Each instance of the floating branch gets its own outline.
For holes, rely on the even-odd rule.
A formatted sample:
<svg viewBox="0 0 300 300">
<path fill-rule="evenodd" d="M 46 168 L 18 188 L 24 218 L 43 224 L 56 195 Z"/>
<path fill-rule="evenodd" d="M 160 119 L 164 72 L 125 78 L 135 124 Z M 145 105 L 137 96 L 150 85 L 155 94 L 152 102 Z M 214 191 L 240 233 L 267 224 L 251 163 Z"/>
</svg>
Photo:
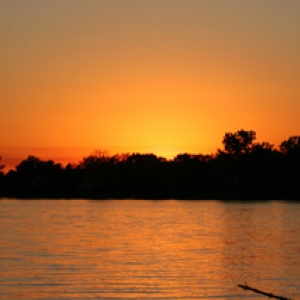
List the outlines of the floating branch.
<svg viewBox="0 0 300 300">
<path fill-rule="evenodd" d="M 245 290 L 249 290 L 254 292 L 260 294 L 267 296 L 271 298 L 273 298 L 281 300 L 292 300 L 292 299 L 281 296 L 273 295 L 275 294 L 265 292 L 254 288 L 250 287 L 245 283 L 245 285 L 239 284 L 238 283 L 238 287 L 239 287 Z"/>
</svg>

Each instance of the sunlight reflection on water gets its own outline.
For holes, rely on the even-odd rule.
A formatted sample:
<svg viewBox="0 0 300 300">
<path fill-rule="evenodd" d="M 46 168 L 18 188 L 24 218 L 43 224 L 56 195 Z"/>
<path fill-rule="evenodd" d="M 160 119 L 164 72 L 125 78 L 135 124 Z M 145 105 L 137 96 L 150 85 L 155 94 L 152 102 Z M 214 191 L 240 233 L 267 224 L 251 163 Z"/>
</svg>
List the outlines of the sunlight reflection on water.
<svg viewBox="0 0 300 300">
<path fill-rule="evenodd" d="M 243 291 L 237 288 L 237 284 L 246 282 L 260 289 L 294 298 L 299 294 L 300 282 L 300 221 L 299 216 L 300 204 L 284 202 L 258 202 L 250 203 L 207 201 L 148 201 L 126 200 L 95 201 L 77 200 L 50 200 L 36 201 L 1 200 L 0 205 L 0 299 L 243 299 L 258 299 L 258 295 Z"/>
</svg>

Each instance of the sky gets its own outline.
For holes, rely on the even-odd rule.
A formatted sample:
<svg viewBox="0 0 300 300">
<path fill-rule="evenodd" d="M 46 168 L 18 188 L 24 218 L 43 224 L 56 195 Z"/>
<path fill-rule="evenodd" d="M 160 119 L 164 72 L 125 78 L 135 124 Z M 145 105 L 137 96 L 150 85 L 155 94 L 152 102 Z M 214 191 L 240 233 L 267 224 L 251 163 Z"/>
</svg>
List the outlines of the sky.
<svg viewBox="0 0 300 300">
<path fill-rule="evenodd" d="M 181 152 L 211 154 L 221 147 L 224 134 L 242 129 L 257 131 L 257 141 L 267 141 L 277 146 L 290 135 L 300 135 L 300 0 L 127 0 L 0 0 L 0 155 L 5 166 L 14 166 L 29 155 L 35 155 L 42 159 L 52 159 L 58 162 L 77 162 L 97 150 L 107 151 L 111 155 L 118 153 L 153 153 L 170 159 Z"/>
</svg>

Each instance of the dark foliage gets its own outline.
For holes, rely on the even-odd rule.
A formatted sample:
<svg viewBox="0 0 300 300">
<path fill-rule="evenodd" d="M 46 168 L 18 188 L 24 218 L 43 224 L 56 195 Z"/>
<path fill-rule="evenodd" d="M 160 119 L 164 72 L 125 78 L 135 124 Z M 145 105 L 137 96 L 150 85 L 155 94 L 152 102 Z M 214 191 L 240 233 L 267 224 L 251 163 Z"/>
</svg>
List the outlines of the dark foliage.
<svg viewBox="0 0 300 300">
<path fill-rule="evenodd" d="M 225 133 L 223 140 L 224 149 L 219 149 L 215 155 L 194 155 L 186 153 L 177 155 L 174 159 L 170 160 L 151 154 L 143 154 L 135 153 L 110 156 L 102 152 L 98 152 L 85 158 L 76 165 L 69 164 L 65 167 L 52 161 L 43 161 L 34 156 L 30 156 L 5 175 L 1 171 L 4 167 L 0 166 L 0 197 L 32 198 L 84 198 L 107 199 L 111 198 L 120 199 L 124 198 L 141 199 L 262 199 L 300 199 L 300 136 L 293 136 L 280 144 L 279 151 L 267 142 L 255 143 L 256 133 L 252 131 L 240 130 L 234 133 Z"/>
</svg>

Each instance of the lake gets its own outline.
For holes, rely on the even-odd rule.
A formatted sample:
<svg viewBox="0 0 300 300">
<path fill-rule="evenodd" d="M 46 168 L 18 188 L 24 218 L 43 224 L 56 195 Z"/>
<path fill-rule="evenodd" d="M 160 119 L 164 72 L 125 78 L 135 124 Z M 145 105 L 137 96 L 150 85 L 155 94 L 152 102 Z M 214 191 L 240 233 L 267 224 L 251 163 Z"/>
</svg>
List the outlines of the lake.
<svg viewBox="0 0 300 300">
<path fill-rule="evenodd" d="M 194 201 L 182 201 L 110 200 L 106 201 L 70 200 L 0 200 L 0 299 L 161 299 L 269 299 L 261 295 L 239 289 L 236 284 L 245 284 L 269 292 L 295 299 L 300 299 L 300 203 L 279 201 L 250 202 Z"/>
</svg>

